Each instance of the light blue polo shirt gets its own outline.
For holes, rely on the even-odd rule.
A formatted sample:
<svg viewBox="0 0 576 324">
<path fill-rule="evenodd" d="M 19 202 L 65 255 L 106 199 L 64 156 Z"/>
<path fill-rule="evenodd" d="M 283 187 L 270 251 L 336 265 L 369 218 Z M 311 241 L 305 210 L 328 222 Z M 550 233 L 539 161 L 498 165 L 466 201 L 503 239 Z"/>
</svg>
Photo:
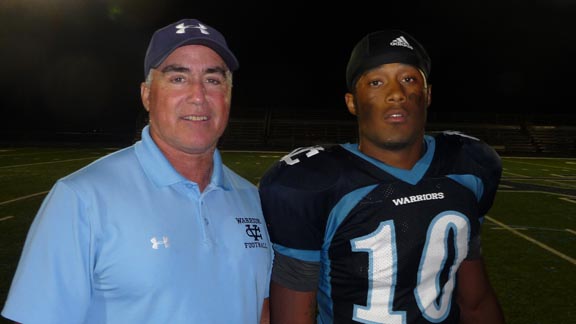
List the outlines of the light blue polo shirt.
<svg viewBox="0 0 576 324">
<path fill-rule="evenodd" d="M 214 170 L 210 183 L 202 194 L 196 184 L 184 178 L 172 167 L 152 140 L 147 126 L 142 133 L 142 141 L 100 159 L 57 182 L 45 199 L 30 229 L 2 316 L 27 324 L 72 323 L 171 323 L 241 323 L 254 324 L 259 322 L 263 300 L 268 297 L 272 253 L 256 187 L 223 165 L 218 150 L 214 154 Z"/>
</svg>

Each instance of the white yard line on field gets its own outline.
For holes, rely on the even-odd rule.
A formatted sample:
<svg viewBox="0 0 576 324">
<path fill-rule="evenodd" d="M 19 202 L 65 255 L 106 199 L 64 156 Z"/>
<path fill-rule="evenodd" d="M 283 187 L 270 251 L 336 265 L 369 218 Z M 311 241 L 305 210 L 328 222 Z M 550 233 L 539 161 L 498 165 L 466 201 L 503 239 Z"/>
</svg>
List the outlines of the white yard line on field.
<svg viewBox="0 0 576 324">
<path fill-rule="evenodd" d="M 49 164 L 60 163 L 64 162 L 77 161 L 89 159 L 95 159 L 98 157 L 89 157 L 85 158 L 71 159 L 66 160 L 62 160 L 46 162 L 32 163 L 28 164 L 12 165 L 8 166 L 4 166 L 0 167 L 0 169 L 18 167 L 29 166 L 36 165 Z"/>
<path fill-rule="evenodd" d="M 544 164 L 526 162 L 522 161 L 509 160 L 507 161 L 520 164 L 524 164 L 539 167 L 544 168 L 548 168 L 563 169 L 565 168 L 569 170 L 575 170 L 571 168 L 566 168 L 566 166 L 562 166 L 546 165 Z"/>
<path fill-rule="evenodd" d="M 562 197 L 558 198 L 558 199 L 572 203 L 576 203 L 576 200 L 574 200 L 569 198 L 563 197 Z"/>
<path fill-rule="evenodd" d="M 576 196 L 571 195 L 563 193 L 539 190 L 516 190 L 502 189 L 497 192 L 508 193 L 537 193 L 550 195 L 554 195 L 558 196 L 565 197 L 568 199 L 576 199 Z"/>
<path fill-rule="evenodd" d="M 8 216 L 0 218 L 0 222 L 13 218 L 15 216 Z"/>
<path fill-rule="evenodd" d="M 42 191 L 44 192 L 40 192 L 24 196 L 9 200 L 1 202 L 0 201 L 0 206 L 3 205 L 18 201 L 30 198 L 48 193 L 50 191 Z"/>
<path fill-rule="evenodd" d="M 557 177 L 564 178 L 567 176 L 563 175 L 561 175 L 552 173 L 549 175 Z"/>
<path fill-rule="evenodd" d="M 503 172 L 503 176 L 504 174 L 506 175 L 519 177 L 524 178 L 530 178 L 530 177 L 526 175 L 520 174 L 509 172 L 504 170 Z"/>
<path fill-rule="evenodd" d="M 534 244 L 561 258 L 566 260 L 576 266 L 576 259 L 566 255 L 530 237 L 507 225 L 488 216 L 486 216 L 486 219 L 513 233 L 514 234 Z"/>
<path fill-rule="evenodd" d="M 573 185 L 572 186 L 570 182 L 557 181 L 549 180 L 545 180 L 546 183 L 551 183 L 549 184 L 555 185 L 559 187 L 561 187 L 565 186 L 569 188 L 576 188 L 576 186 Z"/>
</svg>

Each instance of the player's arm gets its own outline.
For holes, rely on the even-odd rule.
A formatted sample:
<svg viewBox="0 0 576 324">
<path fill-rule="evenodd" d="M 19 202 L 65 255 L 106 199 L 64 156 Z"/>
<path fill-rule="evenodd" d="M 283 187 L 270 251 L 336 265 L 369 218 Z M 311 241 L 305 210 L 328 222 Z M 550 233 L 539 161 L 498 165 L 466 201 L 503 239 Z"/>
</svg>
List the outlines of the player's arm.
<svg viewBox="0 0 576 324">
<path fill-rule="evenodd" d="M 270 307 L 271 317 L 271 323 L 276 324 L 312 324 L 316 322 L 316 291 L 303 292 L 287 288 L 273 281 L 270 288 L 271 303 Z"/>
<path fill-rule="evenodd" d="M 270 324 L 270 319 L 269 302 L 269 298 L 265 298 L 267 299 L 264 299 L 261 316 L 260 324 Z"/>
<path fill-rule="evenodd" d="M 290 257 L 277 252 L 275 254 L 272 272 L 270 290 L 270 313 L 271 323 L 276 324 L 311 324 L 316 323 L 316 294 L 319 277 L 320 262 L 305 261 Z"/>
<path fill-rule="evenodd" d="M 485 324 L 501 324 L 505 323 L 504 316 L 494 291 L 489 281 L 482 258 L 463 261 L 458 271 L 458 301 L 461 311 L 461 319 L 460 324 L 468 324 L 472 323 Z"/>
</svg>

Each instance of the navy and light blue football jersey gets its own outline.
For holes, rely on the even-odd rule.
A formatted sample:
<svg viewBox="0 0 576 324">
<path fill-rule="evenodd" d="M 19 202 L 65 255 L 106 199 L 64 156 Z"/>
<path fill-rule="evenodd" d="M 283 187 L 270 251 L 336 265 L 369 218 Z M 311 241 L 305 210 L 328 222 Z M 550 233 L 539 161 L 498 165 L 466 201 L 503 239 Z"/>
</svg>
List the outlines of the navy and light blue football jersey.
<svg viewBox="0 0 576 324">
<path fill-rule="evenodd" d="M 493 149 L 479 140 L 462 134 L 446 132 L 433 136 L 425 136 L 427 151 L 410 171 L 388 166 L 359 152 L 355 143 L 324 147 L 320 146 L 298 149 L 278 161 L 263 177 L 259 187 L 264 213 L 275 252 L 302 261 L 316 262 L 320 264 L 320 276 L 318 286 L 318 323 L 459 323 L 459 310 L 455 300 L 456 272 L 460 263 L 465 259 L 478 257 L 480 230 L 483 218 L 492 205 L 501 175 L 501 160 Z"/>
</svg>

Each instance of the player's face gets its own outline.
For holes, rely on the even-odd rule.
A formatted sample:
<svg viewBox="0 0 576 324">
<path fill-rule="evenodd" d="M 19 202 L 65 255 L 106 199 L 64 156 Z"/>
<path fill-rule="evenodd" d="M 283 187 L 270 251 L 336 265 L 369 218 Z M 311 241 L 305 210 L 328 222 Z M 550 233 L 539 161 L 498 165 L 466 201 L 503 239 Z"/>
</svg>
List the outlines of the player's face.
<svg viewBox="0 0 576 324">
<path fill-rule="evenodd" d="M 161 149 L 195 154 L 212 152 L 216 146 L 219 138 L 223 133 L 228 122 L 230 108 L 232 83 L 231 74 L 222 58 L 210 48 L 199 45 L 189 45 L 178 48 L 167 57 L 160 66 L 152 70 L 152 79 L 149 85 L 143 83 L 141 87 L 142 102 L 149 112 L 151 136 Z"/>
<path fill-rule="evenodd" d="M 379 154 L 371 154 L 382 150 L 397 151 L 409 149 L 421 145 L 427 116 L 427 111 L 430 101 L 430 87 L 427 87 L 426 81 L 421 72 L 415 67 L 404 64 L 394 63 L 392 64 L 384 64 L 363 74 L 357 82 L 355 94 L 346 93 L 346 103 L 350 112 L 357 116 L 359 131 L 359 144 L 362 151 L 367 154 L 374 156 Z"/>
</svg>

